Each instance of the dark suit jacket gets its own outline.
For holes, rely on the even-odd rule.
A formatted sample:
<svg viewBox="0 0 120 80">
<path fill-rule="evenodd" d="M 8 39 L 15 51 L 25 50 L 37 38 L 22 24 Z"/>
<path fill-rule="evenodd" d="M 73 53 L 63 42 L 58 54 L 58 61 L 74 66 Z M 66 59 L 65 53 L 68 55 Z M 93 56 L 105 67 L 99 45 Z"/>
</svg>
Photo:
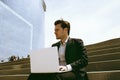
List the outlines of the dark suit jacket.
<svg viewBox="0 0 120 80">
<path fill-rule="evenodd" d="M 86 54 L 87 54 L 86 50 L 83 44 L 83 41 L 80 39 L 69 38 L 66 44 L 65 55 L 66 63 L 71 65 L 72 67 L 72 72 L 75 73 L 77 77 L 80 77 L 80 79 L 83 78 L 86 80 L 87 80 L 87 75 L 85 69 L 85 68 L 88 64 L 88 58 Z M 53 47 L 57 46 L 59 50 L 60 45 L 60 41 L 56 43 L 51 46 Z"/>
</svg>

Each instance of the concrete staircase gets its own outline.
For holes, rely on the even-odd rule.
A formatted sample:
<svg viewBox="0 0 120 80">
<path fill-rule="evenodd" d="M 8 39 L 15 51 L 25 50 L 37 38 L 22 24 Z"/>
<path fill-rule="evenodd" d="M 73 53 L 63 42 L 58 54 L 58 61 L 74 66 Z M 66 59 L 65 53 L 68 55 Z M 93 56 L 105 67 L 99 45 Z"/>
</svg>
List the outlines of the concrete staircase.
<svg viewBox="0 0 120 80">
<path fill-rule="evenodd" d="M 114 39 L 98 43 L 97 44 L 87 45 L 86 48 L 88 52 L 89 64 L 87 67 L 87 71 L 89 79 L 90 80 L 120 80 L 120 38 L 115 38 L 117 39 Z M 16 60 L 18 61 L 10 62 L 0 63 L 0 80 L 27 80 L 28 75 L 29 77 L 30 69 L 30 62 L 29 58 L 25 58 L 27 59 Z"/>
<path fill-rule="evenodd" d="M 23 59 L 11 62 L 0 63 L 0 80 L 27 80 L 28 77 L 30 72 L 30 59 L 28 58 L 24 58 L 26 59 Z"/>
<path fill-rule="evenodd" d="M 86 46 L 87 52 L 88 50 L 89 65 L 88 64 L 87 69 L 88 75 L 90 80 L 120 80 L 120 38 L 115 38 L 117 39 L 114 39 L 102 42 L 99 43 Z"/>
</svg>

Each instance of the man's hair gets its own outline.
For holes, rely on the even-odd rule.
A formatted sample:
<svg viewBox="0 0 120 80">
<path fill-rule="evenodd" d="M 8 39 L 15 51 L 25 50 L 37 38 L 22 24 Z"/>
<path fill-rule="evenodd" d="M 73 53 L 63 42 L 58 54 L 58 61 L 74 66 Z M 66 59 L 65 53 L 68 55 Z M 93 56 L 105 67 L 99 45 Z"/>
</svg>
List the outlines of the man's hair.
<svg viewBox="0 0 120 80">
<path fill-rule="evenodd" d="M 61 24 L 61 26 L 64 30 L 64 28 L 68 28 L 68 36 L 70 33 L 70 23 L 68 21 L 60 20 L 56 20 L 54 24 L 54 25 Z"/>
</svg>

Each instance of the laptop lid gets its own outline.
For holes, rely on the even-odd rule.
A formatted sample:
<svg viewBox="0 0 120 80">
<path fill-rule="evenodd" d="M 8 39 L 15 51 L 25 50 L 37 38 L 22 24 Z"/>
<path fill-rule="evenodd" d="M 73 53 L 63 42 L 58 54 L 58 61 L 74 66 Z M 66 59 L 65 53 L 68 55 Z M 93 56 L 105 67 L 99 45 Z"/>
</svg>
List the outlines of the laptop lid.
<svg viewBox="0 0 120 80">
<path fill-rule="evenodd" d="M 50 47 L 48 48 L 44 48 L 39 50 L 33 51 L 31 51 L 30 55 L 30 59 L 31 73 L 52 73 L 59 72 L 59 65 L 58 54 L 57 47 Z"/>
</svg>

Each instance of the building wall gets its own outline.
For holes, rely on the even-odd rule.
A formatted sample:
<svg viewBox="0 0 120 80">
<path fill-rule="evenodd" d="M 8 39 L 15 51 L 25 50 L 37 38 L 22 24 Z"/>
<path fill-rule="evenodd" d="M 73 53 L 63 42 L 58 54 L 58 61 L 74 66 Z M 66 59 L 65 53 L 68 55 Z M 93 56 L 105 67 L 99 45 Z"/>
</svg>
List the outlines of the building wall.
<svg viewBox="0 0 120 80">
<path fill-rule="evenodd" d="M 9 0 L 0 0 L 0 59 L 5 59 L 12 55 L 21 56 L 27 56 L 27 55 L 30 51 L 31 50 L 40 48 L 44 47 L 44 13 L 43 4 L 42 0 Z"/>
</svg>

